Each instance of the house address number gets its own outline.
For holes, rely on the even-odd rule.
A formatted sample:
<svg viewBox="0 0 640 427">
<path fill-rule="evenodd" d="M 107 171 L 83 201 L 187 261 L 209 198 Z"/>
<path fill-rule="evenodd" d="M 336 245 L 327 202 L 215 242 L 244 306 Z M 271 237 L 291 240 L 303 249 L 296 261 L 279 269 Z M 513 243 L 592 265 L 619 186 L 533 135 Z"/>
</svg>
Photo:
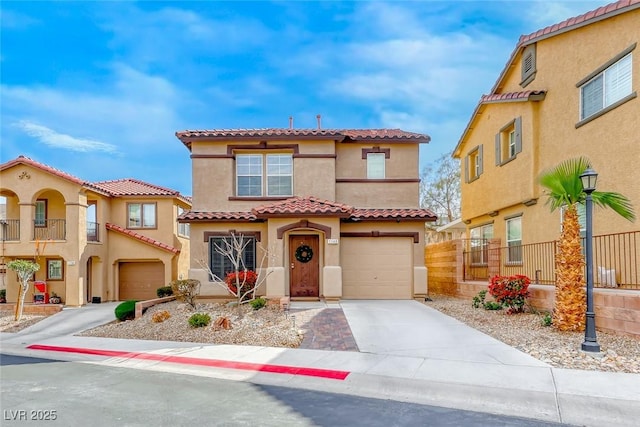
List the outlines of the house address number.
<svg viewBox="0 0 640 427">
<path fill-rule="evenodd" d="M 327 239 L 327 244 L 332 245 L 337 245 L 338 243 L 338 239 Z"/>
</svg>

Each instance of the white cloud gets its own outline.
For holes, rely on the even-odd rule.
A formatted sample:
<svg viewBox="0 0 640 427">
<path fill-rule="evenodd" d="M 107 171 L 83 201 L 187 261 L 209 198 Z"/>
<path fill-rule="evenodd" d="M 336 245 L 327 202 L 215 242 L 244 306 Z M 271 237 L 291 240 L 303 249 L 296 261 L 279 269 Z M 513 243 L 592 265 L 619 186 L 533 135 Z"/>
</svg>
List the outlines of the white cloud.
<svg viewBox="0 0 640 427">
<path fill-rule="evenodd" d="M 14 124 L 19 127 L 28 135 L 36 138 L 43 143 L 51 147 L 64 149 L 72 151 L 83 152 L 99 151 L 109 153 L 116 153 L 116 147 L 113 145 L 89 139 L 74 137 L 70 135 L 59 133 L 45 126 L 40 125 L 24 120 Z"/>
<path fill-rule="evenodd" d="M 26 120 L 37 123 L 56 123 L 56 127 L 74 135 L 93 135 L 107 144 L 117 146 L 126 144 L 128 148 L 143 147 L 153 145 L 154 149 L 158 149 L 158 142 L 172 137 L 179 123 L 177 111 L 182 104 L 180 92 L 165 78 L 143 73 L 123 64 L 113 64 L 111 68 L 113 75 L 106 80 L 99 82 L 76 82 L 78 86 L 71 88 L 44 86 L 27 86 L 1 85 L 1 92 L 4 114 L 15 122 Z"/>
</svg>

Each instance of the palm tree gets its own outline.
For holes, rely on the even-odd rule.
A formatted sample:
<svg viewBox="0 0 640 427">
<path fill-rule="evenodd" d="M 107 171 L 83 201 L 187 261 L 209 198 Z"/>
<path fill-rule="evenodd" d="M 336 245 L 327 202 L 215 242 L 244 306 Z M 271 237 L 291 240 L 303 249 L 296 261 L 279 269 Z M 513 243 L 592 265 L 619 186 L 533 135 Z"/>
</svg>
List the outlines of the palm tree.
<svg viewBox="0 0 640 427">
<path fill-rule="evenodd" d="M 581 248 L 580 226 L 576 207 L 577 203 L 584 204 L 586 196 L 579 176 L 590 166 L 589 160 L 583 157 L 565 160 L 555 167 L 542 173 L 540 177 L 540 184 L 547 189 L 548 203 L 552 211 L 563 206 L 566 210 L 562 222 L 562 232 L 560 237 L 556 259 L 556 273 L 557 277 L 553 317 L 553 323 L 556 328 L 563 331 L 579 331 L 584 330 L 586 304 L 585 297 L 584 257 Z M 633 221 L 635 217 L 630 201 L 624 196 L 618 193 L 593 191 L 592 196 L 593 202 L 597 205 L 613 210 L 624 218 Z"/>
</svg>

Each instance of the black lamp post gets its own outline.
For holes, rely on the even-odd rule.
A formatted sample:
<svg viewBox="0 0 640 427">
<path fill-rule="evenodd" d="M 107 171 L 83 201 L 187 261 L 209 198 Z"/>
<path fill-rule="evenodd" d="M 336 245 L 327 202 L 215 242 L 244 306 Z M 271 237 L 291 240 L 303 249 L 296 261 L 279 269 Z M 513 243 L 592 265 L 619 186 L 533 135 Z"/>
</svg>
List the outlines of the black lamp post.
<svg viewBox="0 0 640 427">
<path fill-rule="evenodd" d="M 596 189 L 597 174 L 593 169 L 587 168 L 580 176 L 584 192 L 586 193 L 586 201 L 585 205 L 586 217 L 586 289 L 586 299 L 587 303 L 586 318 L 585 339 L 581 347 L 583 351 L 594 352 L 600 352 L 600 346 L 597 342 L 595 324 L 595 316 L 593 304 L 593 265 L 592 226 L 592 198 L 591 193 Z"/>
</svg>

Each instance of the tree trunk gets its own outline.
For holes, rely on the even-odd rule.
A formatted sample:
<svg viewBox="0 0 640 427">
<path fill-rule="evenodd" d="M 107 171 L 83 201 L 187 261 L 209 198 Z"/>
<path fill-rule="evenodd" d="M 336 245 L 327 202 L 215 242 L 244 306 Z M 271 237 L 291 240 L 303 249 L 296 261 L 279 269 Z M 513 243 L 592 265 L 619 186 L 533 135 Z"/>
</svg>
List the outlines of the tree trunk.
<svg viewBox="0 0 640 427">
<path fill-rule="evenodd" d="M 14 320 L 17 321 L 21 320 L 21 319 L 23 312 L 24 303 L 27 291 L 29 286 L 28 282 L 24 283 L 21 283 L 20 287 L 20 291 L 18 295 L 18 300 L 16 304 L 16 308 Z"/>
<path fill-rule="evenodd" d="M 558 251 L 556 259 L 556 270 L 557 276 L 553 320 L 554 327 L 561 331 L 583 331 L 585 326 L 586 299 L 584 269 L 585 263 L 581 245 L 580 227 L 576 208 L 573 204 L 566 210 L 563 220 L 563 228 L 558 245 Z"/>
</svg>

